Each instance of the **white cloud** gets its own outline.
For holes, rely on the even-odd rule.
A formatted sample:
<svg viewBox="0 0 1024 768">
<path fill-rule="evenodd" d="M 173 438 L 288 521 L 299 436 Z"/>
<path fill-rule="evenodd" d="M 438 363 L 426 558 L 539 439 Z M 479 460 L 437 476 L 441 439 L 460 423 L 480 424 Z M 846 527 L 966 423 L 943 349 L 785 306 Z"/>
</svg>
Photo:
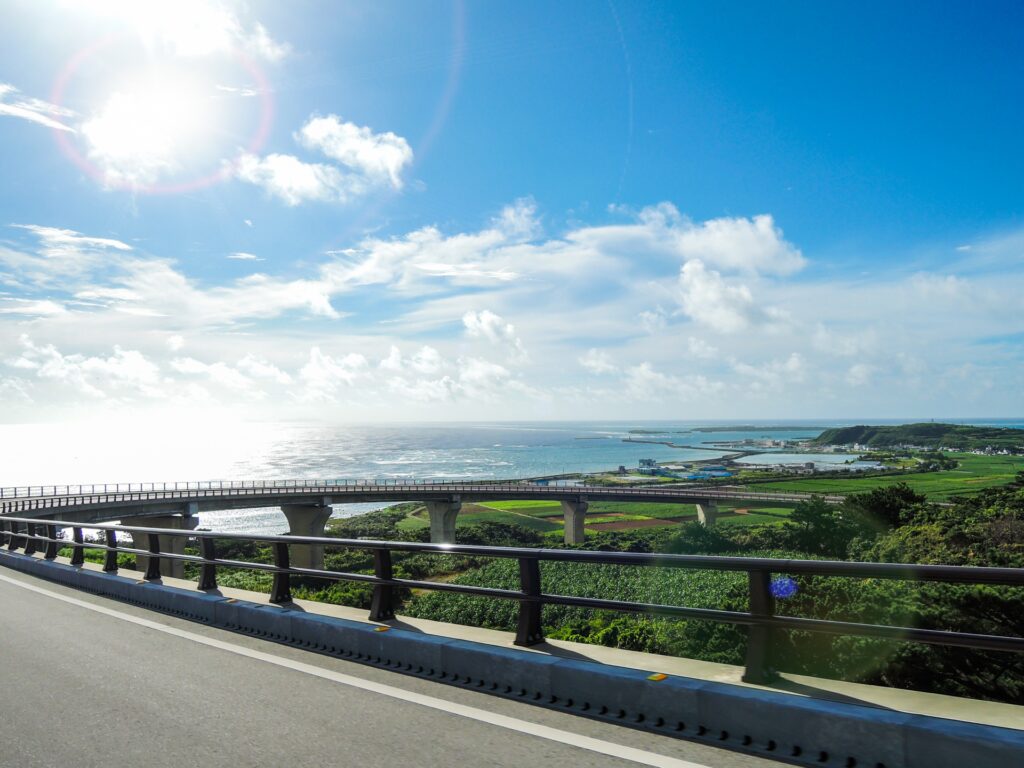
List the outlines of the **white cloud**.
<svg viewBox="0 0 1024 768">
<path fill-rule="evenodd" d="M 806 376 L 807 368 L 804 358 L 798 352 L 793 352 L 788 357 L 758 364 L 752 364 L 740 361 L 733 361 L 733 368 L 738 374 L 747 377 L 751 380 L 749 386 L 756 391 L 781 391 L 789 384 L 802 382 Z"/>
<path fill-rule="evenodd" d="M 291 155 L 273 154 L 261 157 L 245 152 L 237 160 L 235 173 L 239 179 L 258 186 L 292 206 L 309 201 L 332 202 L 345 202 L 365 191 L 358 176 L 343 173 L 335 166 L 318 163 L 306 163 Z"/>
<path fill-rule="evenodd" d="M 48 300 L 37 300 L 14 298 L 0 298 L 0 314 L 15 314 L 37 316 L 47 316 L 63 314 L 67 311 L 65 306 L 56 302 Z"/>
<path fill-rule="evenodd" d="M 0 82 L 0 115 L 20 118 L 53 129 L 74 133 L 74 129 L 56 118 L 71 118 L 76 115 L 73 111 L 36 98 L 17 97 L 19 90 L 12 85 Z M 8 97 L 16 100 L 7 101 Z"/>
<path fill-rule="evenodd" d="M 664 330 L 667 325 L 667 315 L 663 309 L 659 306 L 653 311 L 644 311 L 639 313 L 638 317 L 645 331 L 651 334 L 656 334 Z"/>
<path fill-rule="evenodd" d="M 624 370 L 624 383 L 626 395 L 631 399 L 644 402 L 651 401 L 677 401 L 682 402 L 691 401 L 699 397 L 719 394 L 723 387 L 720 383 L 711 381 L 701 375 L 681 377 L 657 371 L 649 362 L 643 362 L 638 365 L 630 366 Z"/>
<path fill-rule="evenodd" d="M 318 150 L 360 176 L 371 185 L 390 186 L 395 189 L 403 187 L 402 172 L 412 162 L 413 154 L 407 141 L 393 132 L 375 133 L 368 127 L 342 121 L 338 116 L 332 114 L 325 117 L 313 117 L 296 133 L 296 138 L 303 147 L 312 150 Z"/>
<path fill-rule="evenodd" d="M 523 197 L 516 200 L 513 204 L 504 206 L 497 217 L 492 222 L 494 228 L 504 233 L 510 240 L 523 241 L 533 240 L 540 236 L 542 229 L 537 213 L 537 203 L 532 197 Z"/>
<path fill-rule="evenodd" d="M 394 377 L 388 380 L 387 384 L 388 390 L 401 398 L 405 398 L 420 402 L 437 402 L 450 401 L 456 397 L 458 390 L 458 385 L 449 375 L 436 379 L 429 379 L 409 380 L 398 377 Z"/>
<path fill-rule="evenodd" d="M 458 383 L 461 391 L 471 399 L 488 400 L 493 400 L 504 390 L 512 385 L 511 374 L 507 368 L 496 363 L 480 358 L 466 358 L 459 361 Z"/>
<path fill-rule="evenodd" d="M 750 272 L 763 274 L 786 275 L 799 270 L 807 263 L 799 250 L 784 240 L 782 231 L 774 223 L 771 215 L 760 215 L 752 218 L 723 218 L 710 220 L 698 225 L 684 228 L 678 234 L 678 248 L 681 255 L 688 260 L 695 259 L 723 270 Z"/>
<path fill-rule="evenodd" d="M 602 350 L 591 348 L 584 354 L 578 358 L 578 362 L 586 369 L 593 374 L 602 374 L 615 372 L 619 369 L 613 363 L 608 353 Z"/>
<path fill-rule="evenodd" d="M 245 252 L 233 252 L 226 257 L 229 259 L 247 261 L 263 261 L 263 259 L 251 253 Z"/>
<path fill-rule="evenodd" d="M 694 320 L 722 333 L 733 333 L 745 329 L 762 314 L 750 290 L 745 284 L 729 282 L 719 272 L 707 269 L 702 261 L 695 259 L 683 265 L 680 275 L 680 301 L 683 312 Z"/>
<path fill-rule="evenodd" d="M 100 252 L 110 249 L 121 251 L 127 251 L 132 250 L 132 246 L 115 239 L 86 236 L 73 230 L 35 225 L 12 224 L 11 226 L 32 232 L 40 239 L 41 247 L 40 253 L 49 258 L 56 258 L 69 256 L 78 257 L 85 253 L 93 253 Z"/>
<path fill-rule="evenodd" d="M 956 380 L 928 386 L 968 357 L 976 362 L 978 376 L 992 383 L 991 402 L 1012 406 L 1020 392 L 1013 337 L 1024 328 L 1020 266 L 989 273 L 954 267 L 917 275 L 894 271 L 839 279 L 794 280 L 754 259 L 756 270 L 684 257 L 675 244 L 679 232 L 704 229 L 662 205 L 646 209 L 621 226 L 577 226 L 559 236 L 541 235 L 535 203 L 526 199 L 489 218 L 481 228 L 450 232 L 433 227 L 337 245 L 318 266 L 286 276 L 258 274 L 235 280 L 198 278 L 186 266 L 132 249 L 130 241 L 41 226 L 17 230 L 31 246 L 0 245 L 0 307 L 66 308 L 52 314 L 0 313 L 0 355 L 10 376 L 26 381 L 36 410 L 81 396 L 89 384 L 113 401 L 148 396 L 90 373 L 75 387 L 84 360 L 115 358 L 110 349 L 134 350 L 161 370 L 154 388 L 169 402 L 204 400 L 213 408 L 243 404 L 267 416 L 359 418 L 588 418 L 602 407 L 622 418 L 757 416 L 769 402 L 775 415 L 851 414 L 855 395 L 860 403 L 912 402 L 931 413 L 957 413 Z M 43 356 L 16 349 L 16 338 L 29 327 L 39 349 L 60 350 L 65 376 L 39 377 Z M 188 358 L 203 366 L 188 374 L 170 362 Z M 520 338 L 530 341 L 530 359 L 515 353 Z M 865 307 L 886 307 L 878 318 L 865 320 Z"/>
<path fill-rule="evenodd" d="M 719 351 L 716 347 L 701 339 L 692 336 L 687 338 L 687 348 L 690 355 L 695 358 L 710 360 L 716 359 L 719 355 Z"/>
<path fill-rule="evenodd" d="M 205 363 L 193 358 L 175 358 L 170 363 L 170 367 L 177 372 L 188 375 L 199 375 L 207 377 L 212 383 L 230 390 L 242 392 L 251 392 L 253 381 L 236 369 L 229 366 L 223 362 Z"/>
<path fill-rule="evenodd" d="M 306 162 L 292 155 L 272 154 L 262 157 L 243 152 L 234 165 L 234 174 L 239 179 L 259 186 L 291 206 L 311 201 L 345 203 L 381 188 L 402 189 L 402 172 L 412 161 L 412 151 L 405 139 L 391 132 L 374 133 L 370 128 L 343 121 L 334 115 L 309 119 L 295 135 L 295 139 L 305 148 L 320 152 L 341 165 Z"/>
<path fill-rule="evenodd" d="M 290 45 L 273 40 L 263 25 L 257 22 L 253 26 L 252 30 L 243 36 L 242 41 L 244 46 L 249 52 L 258 57 L 271 62 L 278 62 L 290 53 Z"/>
<path fill-rule="evenodd" d="M 65 0 L 65 5 L 95 15 L 111 17 L 136 32 L 151 49 L 158 43 L 178 56 L 190 58 L 229 54 L 240 50 L 269 62 L 278 62 L 290 52 L 290 45 L 272 39 L 263 25 L 258 22 L 246 23 L 229 4 L 218 0 L 149 0 L 142 2 L 135 0 Z"/>
<path fill-rule="evenodd" d="M 0 377 L 0 402 L 7 403 L 14 401 L 25 403 L 30 403 L 34 402 L 30 393 L 31 383 L 27 380 L 15 377 Z"/>
<path fill-rule="evenodd" d="M 281 384 L 289 384 L 293 378 L 286 372 L 259 356 L 250 354 L 239 360 L 237 364 L 238 369 L 257 379 L 265 379 Z"/>
<path fill-rule="evenodd" d="M 245 98 L 249 98 L 257 96 L 261 94 L 261 90 L 250 87 L 238 87 L 219 84 L 215 86 L 216 90 L 231 94 Z"/>
<path fill-rule="evenodd" d="M 874 366 L 864 363 L 856 363 L 849 368 L 846 375 L 846 380 L 849 385 L 856 387 L 860 387 L 869 384 L 875 371 Z"/>
<path fill-rule="evenodd" d="M 336 319 L 342 316 L 330 303 L 331 286 L 317 280 L 298 280 L 286 281 L 260 274 L 249 275 L 230 284 L 204 289 L 172 267 L 170 262 L 159 259 L 135 259 L 122 262 L 119 271 L 104 285 L 93 285 L 76 291 L 75 298 L 99 303 L 111 309 L 174 318 L 174 322 L 182 326 L 202 326 L 229 323 L 248 318 L 271 318 L 293 309 L 302 309 L 314 315 Z"/>
<path fill-rule="evenodd" d="M 872 355 L 880 343 L 879 333 L 873 328 L 863 328 L 847 333 L 838 332 L 819 323 L 815 329 L 813 337 L 813 345 L 815 349 L 832 356 L 843 357 L 851 357 Z"/>
<path fill-rule="evenodd" d="M 437 348 L 425 345 L 418 350 L 412 357 L 404 357 L 397 346 L 391 345 L 388 357 L 381 360 L 378 367 L 384 370 L 397 372 L 408 371 L 423 374 L 433 374 L 445 367 L 446 363 Z"/>
<path fill-rule="evenodd" d="M 15 224 L 10 226 L 32 233 L 38 240 L 38 247 L 31 253 L 0 248 L 0 266 L 11 270 L 7 278 L 12 282 L 20 285 L 29 284 L 37 286 L 64 285 L 68 279 L 75 279 L 118 262 L 122 254 L 132 250 L 130 245 L 115 239 L 86 236 L 72 230 L 44 226 Z"/>
<path fill-rule="evenodd" d="M 438 350 L 429 346 L 424 346 L 410 359 L 408 364 L 411 369 L 419 373 L 426 374 L 432 374 L 443 368 L 444 362 Z"/>
<path fill-rule="evenodd" d="M 308 361 L 299 372 L 299 378 L 304 387 L 298 396 L 300 400 L 332 402 L 336 400 L 336 396 L 342 387 L 349 387 L 359 378 L 367 374 L 368 362 L 361 353 L 349 353 L 341 357 L 333 357 L 322 352 L 319 347 L 313 347 L 310 352 Z"/>
<path fill-rule="evenodd" d="M 114 347 L 113 354 L 107 357 L 87 356 L 80 354 L 63 355 L 54 345 L 37 346 L 26 334 L 20 338 L 21 356 L 13 362 L 14 367 L 35 371 L 36 378 L 52 380 L 68 385 L 78 393 L 101 399 L 112 396 L 142 395 L 150 398 L 162 396 L 163 392 L 160 386 L 159 367 L 137 350 L 125 350 L 118 346 Z"/>
<path fill-rule="evenodd" d="M 464 314 L 462 319 L 467 337 L 485 340 L 494 345 L 503 345 L 508 347 L 515 359 L 521 359 L 525 354 L 521 341 L 516 335 L 514 326 L 498 315 L 488 310 L 481 311 L 469 311 Z"/>
</svg>

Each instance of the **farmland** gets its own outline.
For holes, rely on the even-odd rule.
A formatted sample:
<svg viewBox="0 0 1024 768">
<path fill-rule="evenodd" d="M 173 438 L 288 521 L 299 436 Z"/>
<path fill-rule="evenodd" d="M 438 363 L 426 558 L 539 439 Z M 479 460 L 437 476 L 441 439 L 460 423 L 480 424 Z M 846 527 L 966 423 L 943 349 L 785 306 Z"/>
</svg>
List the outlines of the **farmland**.
<svg viewBox="0 0 1024 768">
<path fill-rule="evenodd" d="M 955 469 L 885 476 L 859 477 L 788 479 L 757 484 L 755 489 L 767 491 L 790 491 L 827 494 L 834 493 L 844 494 L 865 492 L 878 487 L 887 487 L 901 483 L 905 483 L 917 492 L 925 495 L 932 500 L 939 501 L 958 496 L 973 495 L 983 489 L 1001 486 L 1011 481 L 1017 472 L 1024 471 L 1024 456 L 1002 455 L 980 455 L 969 453 L 947 453 L 948 457 L 956 460 L 959 464 Z"/>
</svg>

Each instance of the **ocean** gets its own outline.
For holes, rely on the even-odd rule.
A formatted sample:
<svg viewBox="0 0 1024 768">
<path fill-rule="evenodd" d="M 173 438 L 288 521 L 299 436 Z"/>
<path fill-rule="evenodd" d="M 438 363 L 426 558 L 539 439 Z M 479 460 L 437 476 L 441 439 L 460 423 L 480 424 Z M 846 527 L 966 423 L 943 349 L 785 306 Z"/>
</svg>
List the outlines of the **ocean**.
<svg viewBox="0 0 1024 768">
<path fill-rule="evenodd" d="M 721 457 L 725 452 L 710 445 L 722 441 L 789 440 L 816 436 L 823 428 L 864 422 L 815 420 L 729 423 L 720 421 L 598 422 L 496 422 L 429 424 L 341 425 L 297 424 L 179 424 L 171 422 L 144 425 L 87 423 L 0 425 L 0 486 L 233 479 L 506 479 L 614 469 L 621 465 L 636 467 L 640 458 L 684 462 Z M 286 531 L 283 515 L 272 509 L 255 509 L 202 513 L 200 525 L 221 530 L 278 533 Z M 348 516 L 384 506 L 371 504 L 336 505 L 334 516 Z M 1024 428 L 1024 420 L 978 420 L 965 423 Z M 866 420 L 870 423 L 905 423 L 900 420 Z"/>
</svg>

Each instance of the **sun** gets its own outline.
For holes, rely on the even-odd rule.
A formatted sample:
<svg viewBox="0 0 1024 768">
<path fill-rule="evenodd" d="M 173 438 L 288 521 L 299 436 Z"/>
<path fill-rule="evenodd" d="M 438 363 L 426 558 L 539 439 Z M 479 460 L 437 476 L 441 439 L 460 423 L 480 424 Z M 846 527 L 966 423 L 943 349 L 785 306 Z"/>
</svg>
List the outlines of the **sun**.
<svg viewBox="0 0 1024 768">
<path fill-rule="evenodd" d="M 108 183 L 118 186 L 147 186 L 160 178 L 180 173 L 215 137 L 222 119 L 217 101 L 209 85 L 180 72 L 156 70 L 135 78 L 114 88 L 101 108 L 82 125 L 81 132 L 88 145 L 88 155 L 103 171 Z"/>
</svg>

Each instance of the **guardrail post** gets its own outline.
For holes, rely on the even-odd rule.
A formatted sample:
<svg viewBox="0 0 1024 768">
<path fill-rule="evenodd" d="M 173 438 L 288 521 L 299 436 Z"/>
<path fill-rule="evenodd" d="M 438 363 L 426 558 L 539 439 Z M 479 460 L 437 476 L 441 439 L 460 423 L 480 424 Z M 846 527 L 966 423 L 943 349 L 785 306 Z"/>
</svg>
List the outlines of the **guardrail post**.
<svg viewBox="0 0 1024 768">
<path fill-rule="evenodd" d="M 540 601 L 541 589 L 541 582 L 539 560 L 535 558 L 520 558 L 519 563 L 521 592 L 529 599 L 520 600 L 517 633 L 514 644 L 521 646 L 530 646 L 544 642 L 542 627 L 542 605 Z"/>
<path fill-rule="evenodd" d="M 384 621 L 395 618 L 393 606 L 393 586 L 378 584 L 374 585 L 369 620 L 374 621 Z M 385 549 L 375 549 L 373 552 L 375 576 L 380 579 L 393 579 L 391 552 Z"/>
<path fill-rule="evenodd" d="M 198 587 L 199 590 L 212 590 L 217 589 L 216 572 L 216 565 L 212 562 L 204 562 L 201 566 L 200 577 Z M 214 540 L 206 537 L 201 537 L 199 541 L 202 558 L 207 561 L 213 561 L 216 557 L 216 549 Z"/>
<path fill-rule="evenodd" d="M 274 574 L 270 600 L 271 603 L 286 603 L 292 600 L 290 589 L 290 575 L 288 571 L 290 567 L 288 543 L 274 543 L 274 557 L 275 565 L 279 570 Z"/>
<path fill-rule="evenodd" d="M 108 548 L 105 554 L 103 568 L 104 572 L 116 572 L 118 569 L 118 560 L 116 531 L 112 530 L 105 530 L 105 542 Z"/>
<path fill-rule="evenodd" d="M 78 527 L 73 528 L 72 546 L 73 548 L 70 564 L 73 566 L 80 566 L 84 564 L 84 540 L 82 528 Z"/>
<path fill-rule="evenodd" d="M 778 674 L 772 667 L 772 648 L 775 630 L 768 626 L 755 624 L 750 626 L 746 654 L 746 668 L 741 680 L 745 682 L 759 684 L 770 682 L 778 678 Z M 751 570 L 749 574 L 749 595 L 750 613 L 756 617 L 769 617 L 774 615 L 775 601 L 771 591 L 771 573 L 763 570 Z"/>
<path fill-rule="evenodd" d="M 36 524 L 32 523 L 26 523 L 26 531 L 24 551 L 24 555 L 33 555 L 37 549 L 35 537 L 37 530 Z"/>
<path fill-rule="evenodd" d="M 58 554 L 57 537 L 57 525 L 46 525 L 46 535 L 48 539 L 45 546 L 44 558 L 48 560 L 52 560 L 56 559 Z"/>
<path fill-rule="evenodd" d="M 20 524 L 12 521 L 8 523 L 10 532 L 7 538 L 7 546 L 9 550 L 13 551 L 17 549 L 19 545 L 19 538 L 18 534 L 20 529 Z"/>
<path fill-rule="evenodd" d="M 148 558 L 145 572 L 144 579 L 150 581 L 161 579 L 160 564 L 160 535 L 148 534 L 147 536 L 150 554 Z"/>
</svg>

